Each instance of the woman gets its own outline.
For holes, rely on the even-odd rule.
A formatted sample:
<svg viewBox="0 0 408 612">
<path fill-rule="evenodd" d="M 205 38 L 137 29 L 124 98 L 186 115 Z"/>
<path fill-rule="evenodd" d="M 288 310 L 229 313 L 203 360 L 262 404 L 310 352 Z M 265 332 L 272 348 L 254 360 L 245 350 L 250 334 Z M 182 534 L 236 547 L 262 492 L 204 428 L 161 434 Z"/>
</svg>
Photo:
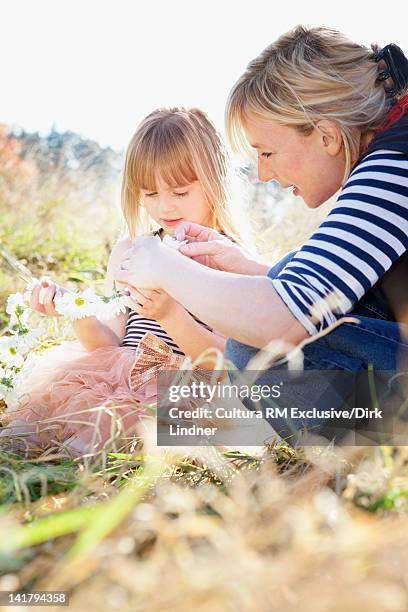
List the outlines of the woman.
<svg viewBox="0 0 408 612">
<path fill-rule="evenodd" d="M 296 346 L 322 332 L 326 335 L 304 346 L 304 369 L 353 371 L 366 370 L 371 363 L 376 370 L 395 370 L 399 360 L 408 358 L 407 327 L 395 322 L 396 279 L 408 248 L 408 61 L 396 45 L 389 45 L 381 51 L 353 43 L 338 32 L 325 28 L 305 28 L 300 26 L 281 37 L 252 61 L 231 92 L 226 111 L 228 136 L 235 147 L 252 147 L 258 152 L 258 174 L 261 181 L 278 180 L 283 187 L 291 186 L 310 208 L 318 207 L 341 189 L 332 211 L 310 238 L 298 251 L 287 256 L 272 268 L 249 258 L 235 246 L 216 233 L 190 224 L 181 224 L 175 232 L 179 239 L 188 238 L 192 243 L 180 249 L 183 254 L 165 252 L 157 240 L 139 238 L 115 277 L 136 287 L 162 288 L 202 320 L 229 337 L 225 354 L 240 368 L 244 368 L 256 351 L 272 341 L 284 341 L 286 346 Z M 354 318 L 338 325 L 346 313 Z M 194 258 L 207 266 L 198 266 Z M 181 274 L 185 283 L 178 283 Z"/>
</svg>

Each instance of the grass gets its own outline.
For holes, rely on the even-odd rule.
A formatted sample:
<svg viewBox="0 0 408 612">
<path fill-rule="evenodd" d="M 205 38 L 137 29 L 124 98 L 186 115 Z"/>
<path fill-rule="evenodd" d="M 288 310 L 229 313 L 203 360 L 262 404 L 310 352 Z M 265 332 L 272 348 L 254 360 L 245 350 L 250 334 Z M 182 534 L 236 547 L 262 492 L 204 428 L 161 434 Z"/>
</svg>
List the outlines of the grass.
<svg viewBox="0 0 408 612">
<path fill-rule="evenodd" d="M 277 609 L 284 604 L 294 611 L 301 600 L 307 609 L 316 609 L 317 578 L 323 589 L 325 606 L 335 597 L 345 610 L 351 599 L 374 610 L 387 609 L 379 606 L 375 596 L 376 580 L 393 599 L 405 602 L 404 574 L 406 513 L 408 452 L 405 448 L 388 449 L 374 448 L 325 449 L 312 447 L 296 451 L 282 443 L 264 448 L 260 456 L 233 450 L 220 453 L 209 449 L 177 455 L 159 449 L 105 454 L 85 460 L 69 460 L 42 454 L 31 460 L 2 451 L 0 534 L 0 565 L 4 582 L 14 577 L 20 588 L 53 590 L 66 589 L 71 593 L 71 608 L 81 610 L 84 602 L 108 599 L 124 609 L 166 609 L 180 604 L 182 609 L 225 609 L 228 601 L 238 609 L 257 609 L 274 594 Z M 242 600 L 248 600 L 248 607 L 241 608 Z M 335 585 L 329 580 L 336 575 Z M 384 562 L 393 559 L 390 567 Z"/>
</svg>

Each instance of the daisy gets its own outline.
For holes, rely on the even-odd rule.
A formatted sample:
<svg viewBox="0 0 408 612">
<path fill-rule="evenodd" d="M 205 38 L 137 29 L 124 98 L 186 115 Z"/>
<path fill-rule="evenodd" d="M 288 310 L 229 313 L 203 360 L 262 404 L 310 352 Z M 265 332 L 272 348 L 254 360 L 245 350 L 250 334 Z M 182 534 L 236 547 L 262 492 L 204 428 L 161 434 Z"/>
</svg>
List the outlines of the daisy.
<svg viewBox="0 0 408 612">
<path fill-rule="evenodd" d="M 126 313 L 126 296 L 116 296 L 112 298 L 104 297 L 101 298 L 101 302 L 99 307 L 98 316 L 101 319 L 109 319 L 118 316 L 122 313 Z"/>
<path fill-rule="evenodd" d="M 20 314 L 14 314 L 10 315 L 9 324 L 10 331 L 13 333 L 19 333 L 19 331 L 23 329 L 27 329 L 28 324 L 30 316 L 29 310 L 25 310 Z"/>
<path fill-rule="evenodd" d="M 38 356 L 32 352 L 27 355 L 23 367 L 19 371 L 15 378 L 15 387 L 22 383 L 29 375 L 32 371 L 38 360 Z"/>
<path fill-rule="evenodd" d="M 36 346 L 37 346 L 39 337 L 43 335 L 43 331 L 39 329 L 29 330 L 27 327 L 22 330 L 18 331 L 19 346 L 21 351 L 27 352 Z"/>
<path fill-rule="evenodd" d="M 4 364 L 9 368 L 14 367 L 19 368 L 23 365 L 24 361 L 23 357 L 21 354 L 21 348 L 19 344 L 19 339 L 17 335 L 0 338 L 0 363 Z"/>
<path fill-rule="evenodd" d="M 10 386 L 0 383 L 0 399 L 4 400 L 7 406 L 7 407 L 11 407 L 17 403 L 19 397 L 18 393 L 14 390 L 13 385 L 13 384 Z"/>
<path fill-rule="evenodd" d="M 82 292 L 68 292 L 61 296 L 56 296 L 54 299 L 55 307 L 57 311 L 71 321 L 82 318 L 96 315 L 99 309 L 101 301 L 99 297 L 90 289 L 87 289 Z"/>
<path fill-rule="evenodd" d="M 4 392 L 3 397 L 9 407 L 18 397 L 20 397 L 24 391 L 22 391 L 24 383 L 32 372 L 34 367 L 38 361 L 38 356 L 31 352 L 26 358 L 22 367 L 17 373 L 12 372 L 13 376 L 8 379 L 9 384 L 7 394 L 4 398 Z M 0 384 L 7 382 L 0 379 Z"/>
<path fill-rule="evenodd" d="M 9 295 L 9 296 L 7 300 L 6 313 L 11 315 L 15 313 L 15 312 L 18 307 L 20 312 L 22 313 L 25 308 L 23 297 L 22 293 L 16 293 Z"/>
<path fill-rule="evenodd" d="M 23 297 L 23 293 L 16 293 L 10 295 L 7 300 L 6 313 L 10 315 L 10 319 L 9 326 L 26 326 L 29 316 L 29 312 L 24 303 Z"/>
<path fill-rule="evenodd" d="M 5 400 L 7 396 L 9 389 L 9 387 L 8 387 L 1 382 L 0 383 L 0 400 Z"/>
</svg>

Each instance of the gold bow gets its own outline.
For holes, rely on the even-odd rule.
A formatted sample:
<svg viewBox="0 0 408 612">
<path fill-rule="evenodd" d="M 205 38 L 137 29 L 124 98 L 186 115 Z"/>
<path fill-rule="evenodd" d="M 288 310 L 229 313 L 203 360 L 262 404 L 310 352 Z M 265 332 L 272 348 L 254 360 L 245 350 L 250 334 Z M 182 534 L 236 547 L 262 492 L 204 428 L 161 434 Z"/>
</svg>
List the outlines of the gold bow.
<svg viewBox="0 0 408 612">
<path fill-rule="evenodd" d="M 134 362 L 129 375 L 129 387 L 135 392 L 143 385 L 148 382 L 157 383 L 157 375 L 160 370 L 181 370 L 183 365 L 188 358 L 181 355 L 175 354 L 171 347 L 163 340 L 150 332 L 146 332 L 140 341 L 136 350 Z M 198 365 L 191 368 L 187 367 L 184 371 L 185 377 L 184 383 L 189 384 L 193 380 L 210 382 L 214 383 L 213 377 L 214 373 L 211 369 L 204 368 Z"/>
<path fill-rule="evenodd" d="M 135 356 L 135 360 L 129 376 L 129 386 L 134 392 L 144 384 L 156 378 L 157 374 L 160 370 L 175 370 L 181 367 L 186 357 L 174 353 L 170 346 L 163 340 L 150 332 L 147 332 L 140 341 Z"/>
</svg>

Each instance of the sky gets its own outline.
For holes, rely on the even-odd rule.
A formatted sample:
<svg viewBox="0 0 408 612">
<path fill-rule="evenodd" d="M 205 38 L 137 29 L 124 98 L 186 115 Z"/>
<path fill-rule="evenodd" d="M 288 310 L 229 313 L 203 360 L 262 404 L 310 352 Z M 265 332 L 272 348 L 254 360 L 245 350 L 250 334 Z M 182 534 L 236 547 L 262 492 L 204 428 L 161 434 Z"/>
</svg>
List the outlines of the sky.
<svg viewBox="0 0 408 612">
<path fill-rule="evenodd" d="M 131 0 L 0 0 L 1 33 L 0 38 L 2 88 L 0 104 L 0 123 L 21 126 L 29 131 L 48 132 L 54 124 L 59 131 L 72 130 L 120 151 L 126 146 L 141 119 L 158 106 L 198 106 L 208 113 L 219 129 L 223 132 L 223 112 L 229 90 L 251 59 L 281 34 L 300 23 L 307 25 L 327 25 L 337 28 L 358 42 L 387 44 L 394 41 L 408 53 L 407 15 L 406 0 L 392 0 L 392 18 L 387 15 L 386 5 L 364 0 L 334 2 L 261 0 Z"/>
</svg>

